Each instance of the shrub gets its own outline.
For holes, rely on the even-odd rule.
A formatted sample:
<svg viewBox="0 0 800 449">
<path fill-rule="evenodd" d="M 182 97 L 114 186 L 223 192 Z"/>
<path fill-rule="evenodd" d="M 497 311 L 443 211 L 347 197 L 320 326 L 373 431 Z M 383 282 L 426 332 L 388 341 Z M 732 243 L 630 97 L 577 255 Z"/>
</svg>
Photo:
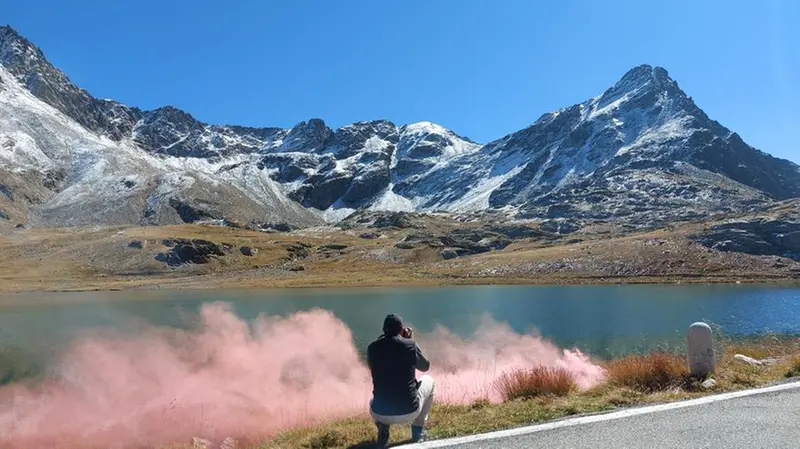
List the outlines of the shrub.
<svg viewBox="0 0 800 449">
<path fill-rule="evenodd" d="M 611 384 L 630 388 L 647 393 L 667 390 L 686 385 L 689 378 L 688 368 L 684 359 L 675 355 L 661 352 L 655 352 L 645 356 L 637 355 L 629 356 L 609 363 L 607 370 L 608 379 Z"/>
<path fill-rule="evenodd" d="M 800 356 L 795 356 L 790 359 L 790 365 L 788 370 L 785 375 L 786 378 L 800 377 Z"/>
<path fill-rule="evenodd" d="M 566 370 L 561 368 L 536 367 L 528 370 L 517 370 L 503 374 L 495 381 L 494 386 L 496 390 L 505 401 L 522 398 L 530 398 L 547 395 L 563 396 L 577 388 L 574 376 Z"/>
</svg>

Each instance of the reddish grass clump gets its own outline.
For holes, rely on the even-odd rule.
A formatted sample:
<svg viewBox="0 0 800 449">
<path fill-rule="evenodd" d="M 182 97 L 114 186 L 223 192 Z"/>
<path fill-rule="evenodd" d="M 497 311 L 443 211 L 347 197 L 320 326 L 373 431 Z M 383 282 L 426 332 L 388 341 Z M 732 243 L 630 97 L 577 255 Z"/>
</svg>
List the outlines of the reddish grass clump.
<svg viewBox="0 0 800 449">
<path fill-rule="evenodd" d="M 621 386 L 648 393 L 668 390 L 685 385 L 689 379 L 688 369 L 684 358 L 672 354 L 660 352 L 655 352 L 648 355 L 634 355 L 610 362 L 607 367 L 607 379 L 611 385 Z"/>
<path fill-rule="evenodd" d="M 505 401 L 522 398 L 529 398 L 547 395 L 563 396 L 576 389 L 577 385 L 574 375 L 564 368 L 544 367 L 535 367 L 530 369 L 513 371 L 504 373 L 495 381 L 494 386 L 497 391 Z"/>
</svg>

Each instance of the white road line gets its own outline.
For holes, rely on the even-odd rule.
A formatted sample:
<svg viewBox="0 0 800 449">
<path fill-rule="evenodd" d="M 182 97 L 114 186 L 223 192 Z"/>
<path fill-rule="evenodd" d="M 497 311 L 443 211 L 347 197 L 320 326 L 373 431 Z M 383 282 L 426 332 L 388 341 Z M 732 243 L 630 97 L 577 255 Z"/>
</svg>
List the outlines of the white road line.
<svg viewBox="0 0 800 449">
<path fill-rule="evenodd" d="M 554 422 L 488 433 L 449 439 L 437 440 L 422 443 L 403 446 L 404 449 L 429 449 L 447 447 L 477 442 L 531 434 L 556 429 L 606 421 L 621 419 L 664 411 L 673 410 L 714 403 L 727 400 L 756 395 L 800 388 L 800 381 L 767 387 L 708 396 L 696 399 L 658 405 L 634 408 L 608 413 L 567 419 Z"/>
</svg>

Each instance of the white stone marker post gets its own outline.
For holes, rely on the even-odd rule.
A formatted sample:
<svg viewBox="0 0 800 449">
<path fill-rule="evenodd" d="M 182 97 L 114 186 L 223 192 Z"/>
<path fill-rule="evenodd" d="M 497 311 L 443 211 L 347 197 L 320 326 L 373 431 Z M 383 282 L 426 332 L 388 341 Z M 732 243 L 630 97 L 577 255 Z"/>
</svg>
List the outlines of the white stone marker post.
<svg viewBox="0 0 800 449">
<path fill-rule="evenodd" d="M 710 326 L 702 322 L 697 322 L 690 325 L 687 335 L 687 346 L 689 369 L 692 376 L 699 378 L 704 378 L 708 375 L 714 372 L 715 362 L 712 333 Z"/>
</svg>

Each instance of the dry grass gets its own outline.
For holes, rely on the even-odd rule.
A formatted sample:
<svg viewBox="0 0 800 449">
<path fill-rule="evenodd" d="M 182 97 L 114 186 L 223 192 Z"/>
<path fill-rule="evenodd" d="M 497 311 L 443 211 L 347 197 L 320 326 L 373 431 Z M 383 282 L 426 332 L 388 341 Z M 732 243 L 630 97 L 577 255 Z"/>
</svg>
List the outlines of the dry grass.
<svg viewBox="0 0 800 449">
<path fill-rule="evenodd" d="M 789 367 L 786 372 L 785 377 L 790 378 L 796 377 L 800 377 L 800 356 L 796 355 L 789 359 L 788 363 Z"/>
<path fill-rule="evenodd" d="M 634 355 L 610 362 L 607 367 L 608 380 L 612 385 L 631 388 L 646 393 L 650 393 L 669 390 L 687 385 L 689 376 L 685 358 L 662 352 L 657 352 L 647 355 Z"/>
<path fill-rule="evenodd" d="M 174 226 L 58 229 L 37 229 L 0 235 L 0 292 L 41 291 L 80 291 L 149 288 L 175 289 L 198 288 L 256 288 L 471 284 L 560 284 L 714 282 L 799 282 L 789 267 L 775 268 L 771 260 L 738 254 L 697 251 L 686 236 L 699 229 L 698 225 L 687 225 L 674 229 L 622 235 L 598 230 L 580 235 L 581 243 L 570 243 L 572 239 L 515 241 L 506 249 L 443 262 L 436 248 L 398 249 L 393 245 L 411 231 L 380 229 L 385 238 L 361 239 L 358 231 L 318 230 L 289 233 L 267 233 L 213 226 L 180 225 Z M 160 242 L 169 238 L 194 238 L 233 245 L 234 252 L 204 265 L 189 265 L 175 269 L 155 260 L 155 254 L 166 249 Z M 288 247 L 298 243 L 310 245 L 310 256 L 287 263 Z M 425 231 L 436 232 L 468 225 L 463 223 L 444 221 Z M 343 252 L 324 252 L 316 248 L 333 243 L 348 246 Z M 258 254 L 249 258 L 237 252 L 242 245 L 258 249 Z M 133 250 L 127 246 L 133 239 L 146 242 L 145 249 Z M 646 244 L 653 239 L 668 241 L 669 251 L 662 246 Z M 626 267 L 621 273 L 606 269 L 610 262 Z M 303 272 L 287 270 L 288 265 L 303 266 Z"/>
<path fill-rule="evenodd" d="M 502 374 L 495 382 L 494 387 L 505 401 L 517 399 L 528 399 L 544 395 L 564 396 L 577 389 L 574 376 L 564 368 L 537 367 L 526 370 L 518 370 Z"/>
</svg>

